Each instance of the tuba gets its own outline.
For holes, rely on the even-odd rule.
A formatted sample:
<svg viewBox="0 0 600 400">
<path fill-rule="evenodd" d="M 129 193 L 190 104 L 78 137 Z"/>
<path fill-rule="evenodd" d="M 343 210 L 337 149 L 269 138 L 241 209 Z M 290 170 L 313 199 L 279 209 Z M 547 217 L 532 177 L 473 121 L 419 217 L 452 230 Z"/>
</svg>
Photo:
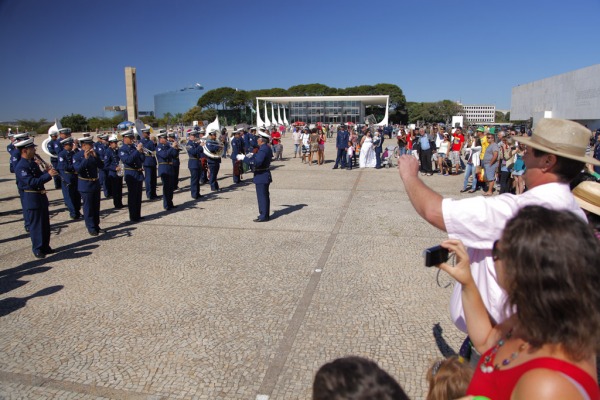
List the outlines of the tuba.
<svg viewBox="0 0 600 400">
<path fill-rule="evenodd" d="M 220 159 L 224 146 L 224 145 L 221 141 L 209 139 L 209 133 L 216 132 L 220 132 L 220 127 L 217 115 L 214 121 L 207 125 L 205 130 L 206 132 L 205 136 L 201 138 L 204 142 L 203 147 L 204 154 L 208 157 L 215 159 Z M 209 147 L 214 150 L 212 152 Z"/>
<path fill-rule="evenodd" d="M 48 136 L 47 138 L 43 140 L 42 145 L 41 143 L 42 150 L 45 154 L 52 158 L 56 158 L 56 156 L 51 154 L 48 149 L 48 144 L 51 140 L 51 136 L 50 135 L 54 134 L 58 135 L 59 131 L 62 127 L 61 123 L 56 119 L 55 118 L 55 123 L 48 130 Z"/>
</svg>

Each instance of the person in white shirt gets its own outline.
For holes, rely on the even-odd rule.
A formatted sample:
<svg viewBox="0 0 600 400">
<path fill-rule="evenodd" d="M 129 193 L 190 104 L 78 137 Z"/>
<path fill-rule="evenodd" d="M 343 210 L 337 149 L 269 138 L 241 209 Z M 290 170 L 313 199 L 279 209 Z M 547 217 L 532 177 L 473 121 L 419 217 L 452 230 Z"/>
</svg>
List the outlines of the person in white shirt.
<svg viewBox="0 0 600 400">
<path fill-rule="evenodd" d="M 523 137 L 519 140 L 528 147 L 523 159 L 526 167 L 524 178 L 529 190 L 520 196 L 507 193 L 488 198 L 482 197 L 473 197 L 461 200 L 445 199 L 439 194 L 424 184 L 418 175 L 419 166 L 414 157 L 404 156 L 399 159 L 399 174 L 409 198 L 416 211 L 427 221 L 434 226 L 448 233 L 449 239 L 459 239 L 467 246 L 471 264 L 472 273 L 487 310 L 492 320 L 496 323 L 503 321 L 507 316 L 503 307 L 505 294 L 498 284 L 491 251 L 495 240 L 499 239 L 506 222 L 522 208 L 528 205 L 537 205 L 552 209 L 570 210 L 585 220 L 585 215 L 570 192 L 569 183 L 582 169 L 586 163 L 600 166 L 600 161 L 586 155 L 586 148 L 590 138 L 590 131 L 576 122 L 558 119 L 542 119 L 537 124 L 531 137 Z M 450 307 L 452 321 L 462 331 L 467 332 L 461 298 L 461 285 L 457 284 L 452 295 Z"/>
</svg>

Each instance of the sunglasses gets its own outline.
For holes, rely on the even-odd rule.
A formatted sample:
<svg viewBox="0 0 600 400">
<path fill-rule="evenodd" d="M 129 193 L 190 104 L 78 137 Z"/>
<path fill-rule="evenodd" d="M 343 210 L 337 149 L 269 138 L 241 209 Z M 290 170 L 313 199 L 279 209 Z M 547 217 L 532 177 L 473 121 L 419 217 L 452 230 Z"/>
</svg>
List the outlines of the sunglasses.
<svg viewBox="0 0 600 400">
<path fill-rule="evenodd" d="M 498 244 L 499 240 L 495 240 L 497 241 L 494 241 L 492 249 L 492 258 L 494 262 L 495 262 L 502 259 L 502 253 L 498 248 Z"/>
</svg>

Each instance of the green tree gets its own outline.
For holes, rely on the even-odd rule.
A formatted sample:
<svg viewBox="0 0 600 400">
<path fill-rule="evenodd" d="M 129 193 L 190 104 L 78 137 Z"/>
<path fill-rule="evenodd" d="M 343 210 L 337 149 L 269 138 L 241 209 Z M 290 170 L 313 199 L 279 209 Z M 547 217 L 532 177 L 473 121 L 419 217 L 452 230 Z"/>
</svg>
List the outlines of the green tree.
<svg viewBox="0 0 600 400">
<path fill-rule="evenodd" d="M 236 109 L 242 109 L 252 104 L 250 99 L 249 92 L 242 90 L 236 90 L 229 100 L 227 104 L 228 107 Z"/>
<path fill-rule="evenodd" d="M 495 111 L 495 122 L 498 123 L 507 122 L 509 121 L 504 113 L 500 111 Z"/>
<path fill-rule="evenodd" d="M 506 122 L 510 122 L 511 120 L 510 115 L 510 111 L 506 113 L 505 118 Z"/>
<path fill-rule="evenodd" d="M 62 126 L 70 128 L 74 132 L 81 132 L 86 130 L 87 126 L 87 118 L 80 114 L 70 114 L 72 115 L 64 116 L 60 121 Z"/>
<path fill-rule="evenodd" d="M 37 132 L 35 133 L 40 134 L 46 133 L 51 124 L 49 124 L 47 120 L 43 118 L 38 120 L 30 119 L 17 120 L 16 122 L 19 127 L 19 131 Z"/>
<path fill-rule="evenodd" d="M 323 96 L 328 95 L 332 91 L 331 88 L 323 84 L 314 83 L 312 84 L 308 84 L 296 85 L 291 87 L 287 89 L 288 96 Z"/>
<path fill-rule="evenodd" d="M 234 88 L 228 87 L 222 87 L 220 88 L 214 89 L 206 92 L 198 101 L 197 105 L 203 108 L 212 108 L 216 109 L 220 106 L 225 109 L 226 104 L 232 99 L 236 91 Z"/>
</svg>

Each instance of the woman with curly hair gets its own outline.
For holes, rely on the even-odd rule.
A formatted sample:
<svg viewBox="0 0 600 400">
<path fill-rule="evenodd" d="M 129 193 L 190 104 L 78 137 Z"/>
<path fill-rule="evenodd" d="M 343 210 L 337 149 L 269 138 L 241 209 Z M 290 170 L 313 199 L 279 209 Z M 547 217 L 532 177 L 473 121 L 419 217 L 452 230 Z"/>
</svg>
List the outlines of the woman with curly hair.
<svg viewBox="0 0 600 400">
<path fill-rule="evenodd" d="M 569 211 L 556 211 L 537 206 L 527 206 L 507 223 L 500 239 L 494 243 L 492 255 L 499 284 L 506 292 L 505 310 L 511 316 L 498 325 L 493 326 L 472 276 L 466 249 L 459 240 L 447 240 L 441 245 L 455 253 L 457 261 L 454 267 L 445 263 L 438 266 L 462 284 L 462 298 L 469 336 L 476 349 L 483 353 L 466 394 L 484 396 L 494 400 L 511 399 L 600 399 L 600 392 L 596 376 L 596 355 L 600 347 L 600 292 L 597 287 L 600 277 L 600 248 L 589 226 L 579 217 Z"/>
</svg>

